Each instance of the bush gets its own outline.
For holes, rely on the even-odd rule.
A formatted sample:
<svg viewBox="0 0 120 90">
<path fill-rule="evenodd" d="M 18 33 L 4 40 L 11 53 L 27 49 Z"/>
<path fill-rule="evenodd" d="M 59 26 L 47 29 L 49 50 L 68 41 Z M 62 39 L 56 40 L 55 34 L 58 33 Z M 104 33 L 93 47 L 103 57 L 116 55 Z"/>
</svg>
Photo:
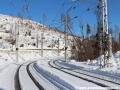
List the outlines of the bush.
<svg viewBox="0 0 120 90">
<path fill-rule="evenodd" d="M 33 46 L 36 46 L 35 42 L 34 44 L 33 42 Z"/>
</svg>

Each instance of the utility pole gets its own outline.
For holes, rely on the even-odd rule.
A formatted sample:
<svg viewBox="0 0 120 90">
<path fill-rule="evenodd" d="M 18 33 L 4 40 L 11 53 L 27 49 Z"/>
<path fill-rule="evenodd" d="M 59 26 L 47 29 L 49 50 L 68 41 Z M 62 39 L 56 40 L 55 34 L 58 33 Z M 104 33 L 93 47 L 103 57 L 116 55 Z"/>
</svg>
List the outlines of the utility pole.
<svg viewBox="0 0 120 90">
<path fill-rule="evenodd" d="M 59 37 L 58 39 L 58 56 L 59 54 Z"/>
<path fill-rule="evenodd" d="M 90 3 L 99 4 L 99 7 L 100 5 L 101 11 L 101 17 L 100 15 L 102 25 L 101 26 L 100 30 L 98 30 L 99 45 L 100 51 L 99 50 L 100 56 L 100 67 L 105 67 L 109 65 L 109 60 L 113 59 L 111 58 L 112 56 L 112 43 L 111 36 L 108 32 L 108 20 L 107 5 L 107 0 L 99 0 L 99 3 L 97 2 L 98 3 L 87 1 L 89 0 L 72 0 L 75 1 L 81 1 Z M 104 63 L 104 66 L 102 66 L 102 63 Z M 103 54 L 103 58 L 102 56 Z"/>
<path fill-rule="evenodd" d="M 36 43 L 37 43 L 36 47 L 38 48 L 38 34 L 37 32 L 36 39 Z"/>
<path fill-rule="evenodd" d="M 17 29 L 15 25 L 16 38 L 16 60 L 18 63 L 18 27 Z"/>
<path fill-rule="evenodd" d="M 52 50 L 53 48 L 53 42 L 54 42 L 52 38 Z"/>
<path fill-rule="evenodd" d="M 103 57 L 104 56 L 102 60 L 102 57 L 100 62 L 104 62 L 104 66 L 102 67 L 105 67 L 109 65 L 109 60 L 111 59 L 112 55 L 112 49 L 111 36 L 108 32 L 108 19 L 107 6 L 107 0 L 101 0 L 100 3 L 101 1 L 102 13 L 102 19 L 101 17 L 102 21 L 102 27 L 101 31 L 102 29 L 101 35 L 102 47 L 101 45 L 102 49 L 101 48 L 102 52 Z"/>
<path fill-rule="evenodd" d="M 65 62 L 67 62 L 67 51 L 68 45 L 67 41 L 68 37 L 68 18 L 66 13 L 65 24 Z"/>
<path fill-rule="evenodd" d="M 43 58 L 43 32 L 41 35 L 41 55 Z"/>
</svg>

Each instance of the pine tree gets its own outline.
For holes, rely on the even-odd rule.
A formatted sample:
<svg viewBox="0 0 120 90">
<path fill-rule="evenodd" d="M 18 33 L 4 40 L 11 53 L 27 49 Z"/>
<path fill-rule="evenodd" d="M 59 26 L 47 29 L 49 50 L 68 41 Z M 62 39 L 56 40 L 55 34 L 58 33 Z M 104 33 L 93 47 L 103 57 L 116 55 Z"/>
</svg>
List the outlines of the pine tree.
<svg viewBox="0 0 120 90">
<path fill-rule="evenodd" d="M 91 29 L 89 24 L 87 24 L 86 31 L 86 38 L 90 38 L 89 37 L 88 35 L 91 33 Z"/>
</svg>

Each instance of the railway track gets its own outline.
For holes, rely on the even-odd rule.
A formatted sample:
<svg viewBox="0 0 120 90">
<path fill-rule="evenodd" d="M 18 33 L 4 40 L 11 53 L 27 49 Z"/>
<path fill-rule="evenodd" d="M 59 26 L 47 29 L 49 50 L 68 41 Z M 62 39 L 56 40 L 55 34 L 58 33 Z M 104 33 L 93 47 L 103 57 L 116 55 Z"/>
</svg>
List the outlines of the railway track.
<svg viewBox="0 0 120 90">
<path fill-rule="evenodd" d="M 49 61 L 49 64 L 50 66 L 55 68 L 61 71 L 71 75 L 79 78 L 87 81 L 98 85 L 102 87 L 108 88 L 112 88 L 109 90 L 119 90 L 117 89 L 111 89 L 114 87 L 111 87 L 111 84 L 117 85 L 118 88 L 120 85 L 120 83 L 117 83 L 109 80 L 105 80 L 105 79 L 93 76 L 82 72 L 83 73 L 75 71 L 74 71 L 59 65 L 55 63 L 55 62 L 59 61 L 57 60 L 54 61 Z M 101 82 L 104 81 L 104 83 Z M 93 79 L 88 79 L 91 78 Z M 107 84 L 108 83 L 110 84 Z"/>
<path fill-rule="evenodd" d="M 55 88 L 48 87 L 50 88 L 45 90 L 74 90 L 75 88 L 69 84 L 64 81 L 60 80 L 55 76 L 51 76 L 53 75 L 51 74 L 46 71 L 45 71 L 41 68 L 35 64 L 33 66 L 35 70 L 37 73 L 37 74 L 39 77 L 44 79 L 46 83 L 50 83 L 46 86 L 50 86 L 50 85 L 54 87 Z"/>
<path fill-rule="evenodd" d="M 23 90 L 21 88 L 19 76 L 19 72 L 20 68 L 22 65 L 20 65 L 17 70 L 16 73 L 14 80 L 16 81 L 14 81 L 15 83 L 15 90 Z"/>
<path fill-rule="evenodd" d="M 120 76 L 117 76 L 117 75 L 112 75 L 110 74 L 109 75 L 107 73 L 102 74 L 101 72 L 91 71 L 82 68 L 75 68 L 79 70 L 72 70 L 73 72 L 76 72 L 76 73 L 86 74 L 87 75 L 89 74 L 89 76 L 94 77 L 99 79 L 102 79 L 111 82 L 111 83 L 114 83 L 120 85 L 120 82 L 115 82 L 116 81 L 110 80 L 110 79 L 103 79 L 104 77 L 114 78 L 115 80 L 120 80 Z M 72 67 L 72 66 L 65 67 L 65 65 L 62 64 L 62 66 L 60 65 L 60 63 L 57 62 L 58 60 L 54 61 L 54 64 L 62 68 L 69 69 L 70 71 L 71 69 L 68 68 Z M 98 76 L 101 75 L 102 77 L 97 77 Z M 95 75 L 91 75 L 91 74 L 95 74 Z M 97 75 L 95 76 L 95 75 Z"/>
<path fill-rule="evenodd" d="M 19 72 L 20 74 L 20 68 L 25 64 L 21 64 L 18 68 L 16 72 L 15 79 L 14 77 L 15 86 L 15 90 L 22 90 L 22 85 L 21 84 L 19 74 L 20 76 Z M 37 81 L 32 75 L 29 69 L 30 64 L 34 63 L 35 62 L 30 62 L 32 63 L 27 64 L 26 69 L 26 71 L 28 75 L 31 79 L 35 85 L 39 90 L 44 90 L 44 89 Z"/>
</svg>

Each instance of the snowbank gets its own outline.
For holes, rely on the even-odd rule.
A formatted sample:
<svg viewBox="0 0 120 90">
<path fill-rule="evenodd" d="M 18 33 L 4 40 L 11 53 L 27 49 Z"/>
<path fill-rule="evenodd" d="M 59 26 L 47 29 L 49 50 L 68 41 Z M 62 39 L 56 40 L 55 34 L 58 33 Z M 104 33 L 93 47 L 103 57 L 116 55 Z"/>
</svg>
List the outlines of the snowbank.
<svg viewBox="0 0 120 90">
<path fill-rule="evenodd" d="M 120 66 L 120 51 L 117 52 L 113 55 L 109 61 L 110 66 L 109 64 L 109 66 L 111 67 L 115 67 Z M 104 56 L 101 56 L 101 58 L 99 56 L 97 59 L 93 60 L 88 60 L 87 63 L 88 65 L 99 66 L 100 66 L 100 59 L 103 59 L 102 60 L 101 64 L 104 65 L 104 59 L 103 61 Z"/>
</svg>

